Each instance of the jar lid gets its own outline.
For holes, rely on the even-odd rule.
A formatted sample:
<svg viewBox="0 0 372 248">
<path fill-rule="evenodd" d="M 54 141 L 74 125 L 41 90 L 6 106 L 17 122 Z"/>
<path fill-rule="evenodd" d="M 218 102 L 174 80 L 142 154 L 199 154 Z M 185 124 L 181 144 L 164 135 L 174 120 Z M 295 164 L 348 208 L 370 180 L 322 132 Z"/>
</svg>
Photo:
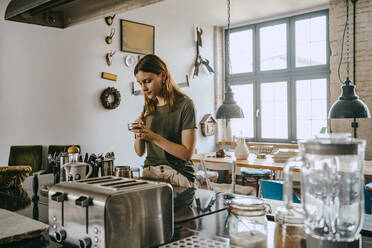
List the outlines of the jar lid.
<svg viewBox="0 0 372 248">
<path fill-rule="evenodd" d="M 322 155 L 356 155 L 362 151 L 365 144 L 364 140 L 357 139 L 353 139 L 349 133 L 333 133 L 331 134 L 322 134 L 318 135 L 314 138 L 306 140 L 302 140 L 298 142 L 300 148 L 305 154 Z"/>
<path fill-rule="evenodd" d="M 76 146 L 72 146 L 68 148 L 68 152 L 69 154 L 78 153 L 80 152 L 78 147 Z"/>
<path fill-rule="evenodd" d="M 304 219 L 302 215 L 299 213 L 297 213 L 302 211 L 299 209 L 295 211 L 296 210 L 289 210 L 285 207 L 283 206 L 281 206 L 277 208 L 275 212 L 275 221 L 280 223 L 289 224 L 302 224 L 304 223 Z"/>
<path fill-rule="evenodd" d="M 249 212 L 250 211 L 265 211 L 266 209 L 265 203 L 263 200 L 256 198 L 233 198 L 230 205 L 230 210 L 245 211 Z"/>
</svg>

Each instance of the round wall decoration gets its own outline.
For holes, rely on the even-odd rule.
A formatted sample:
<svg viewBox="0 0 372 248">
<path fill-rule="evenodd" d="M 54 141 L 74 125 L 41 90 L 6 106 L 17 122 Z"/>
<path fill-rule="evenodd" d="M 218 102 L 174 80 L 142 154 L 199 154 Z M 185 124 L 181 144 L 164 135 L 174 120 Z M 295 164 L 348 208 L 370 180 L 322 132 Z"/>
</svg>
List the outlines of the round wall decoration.
<svg viewBox="0 0 372 248">
<path fill-rule="evenodd" d="M 126 56 L 124 61 L 126 66 L 129 67 L 130 67 L 134 66 L 136 61 L 135 62 L 135 57 L 132 55 L 128 55 Z"/>
<path fill-rule="evenodd" d="M 119 91 L 116 88 L 112 87 L 107 87 L 102 93 L 100 99 L 101 97 L 101 102 L 105 109 L 113 109 L 117 108 L 120 104 L 121 100 L 121 96 Z"/>
</svg>

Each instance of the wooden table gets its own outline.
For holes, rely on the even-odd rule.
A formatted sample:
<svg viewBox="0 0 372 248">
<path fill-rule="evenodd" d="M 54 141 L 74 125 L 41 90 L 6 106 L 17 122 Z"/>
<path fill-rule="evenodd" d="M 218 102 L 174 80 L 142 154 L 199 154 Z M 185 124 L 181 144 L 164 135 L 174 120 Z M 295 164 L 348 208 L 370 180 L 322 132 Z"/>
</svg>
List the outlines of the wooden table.
<svg viewBox="0 0 372 248">
<path fill-rule="evenodd" d="M 243 167 L 263 169 L 278 170 L 280 171 L 283 170 L 285 163 L 277 163 L 273 161 L 271 157 L 264 159 L 256 159 L 255 160 L 253 156 L 249 156 L 248 160 L 236 160 L 237 167 Z M 212 163 L 221 164 L 232 163 L 234 156 L 232 152 L 227 154 L 231 157 L 219 158 L 215 157 L 215 153 L 213 151 L 212 153 L 196 154 L 192 155 L 192 161 L 196 163 L 200 162 L 203 159 L 208 162 Z M 372 161 L 365 161 L 364 173 L 365 179 L 372 179 Z M 300 171 L 297 168 L 296 172 Z"/>
</svg>

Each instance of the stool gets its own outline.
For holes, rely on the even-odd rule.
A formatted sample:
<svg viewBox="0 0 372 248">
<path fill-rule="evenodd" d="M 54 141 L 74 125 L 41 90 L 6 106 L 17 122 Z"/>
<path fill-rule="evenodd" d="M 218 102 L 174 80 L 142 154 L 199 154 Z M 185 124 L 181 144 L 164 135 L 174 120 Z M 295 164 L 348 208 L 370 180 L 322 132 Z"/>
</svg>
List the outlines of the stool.
<svg viewBox="0 0 372 248">
<path fill-rule="evenodd" d="M 256 182 L 256 197 L 258 197 L 259 190 L 259 186 L 258 181 L 261 179 L 266 179 L 271 178 L 271 170 L 267 169 L 260 169 L 241 167 L 243 168 L 240 168 L 242 179 L 242 184 L 244 185 L 245 178 L 248 177 L 254 178 Z"/>
</svg>

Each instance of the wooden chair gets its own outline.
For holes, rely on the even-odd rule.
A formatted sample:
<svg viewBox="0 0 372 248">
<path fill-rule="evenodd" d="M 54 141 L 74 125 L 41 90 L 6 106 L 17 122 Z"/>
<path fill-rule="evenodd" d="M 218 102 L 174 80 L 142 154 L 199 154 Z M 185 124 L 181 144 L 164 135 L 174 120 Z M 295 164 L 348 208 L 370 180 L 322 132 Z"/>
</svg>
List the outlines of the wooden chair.
<svg viewBox="0 0 372 248">
<path fill-rule="evenodd" d="M 25 146 L 11 146 L 10 149 L 10 153 L 8 163 L 9 166 L 22 165 L 28 165 L 32 167 L 32 171 L 33 175 L 38 174 L 42 174 L 46 172 L 46 170 L 42 168 L 42 146 L 40 145 L 29 145 Z"/>
<path fill-rule="evenodd" d="M 208 180 L 214 182 L 218 177 L 218 173 L 216 172 L 207 170 L 207 174 L 206 176 L 204 170 L 201 170 L 195 169 L 195 175 L 196 179 L 200 185 L 201 185 L 208 182 L 207 181 L 206 178 L 208 178 Z"/>
<path fill-rule="evenodd" d="M 202 158 L 200 162 L 207 178 L 207 169 L 218 170 L 223 170 L 232 171 L 231 175 L 232 177 L 232 183 L 230 184 L 214 183 L 207 180 L 207 186 L 209 190 L 212 190 L 217 192 L 232 193 L 244 195 L 250 195 L 253 191 L 253 187 L 247 186 L 237 185 L 236 182 L 236 161 L 228 162 L 211 162 L 204 159 L 203 160 Z"/>
</svg>

